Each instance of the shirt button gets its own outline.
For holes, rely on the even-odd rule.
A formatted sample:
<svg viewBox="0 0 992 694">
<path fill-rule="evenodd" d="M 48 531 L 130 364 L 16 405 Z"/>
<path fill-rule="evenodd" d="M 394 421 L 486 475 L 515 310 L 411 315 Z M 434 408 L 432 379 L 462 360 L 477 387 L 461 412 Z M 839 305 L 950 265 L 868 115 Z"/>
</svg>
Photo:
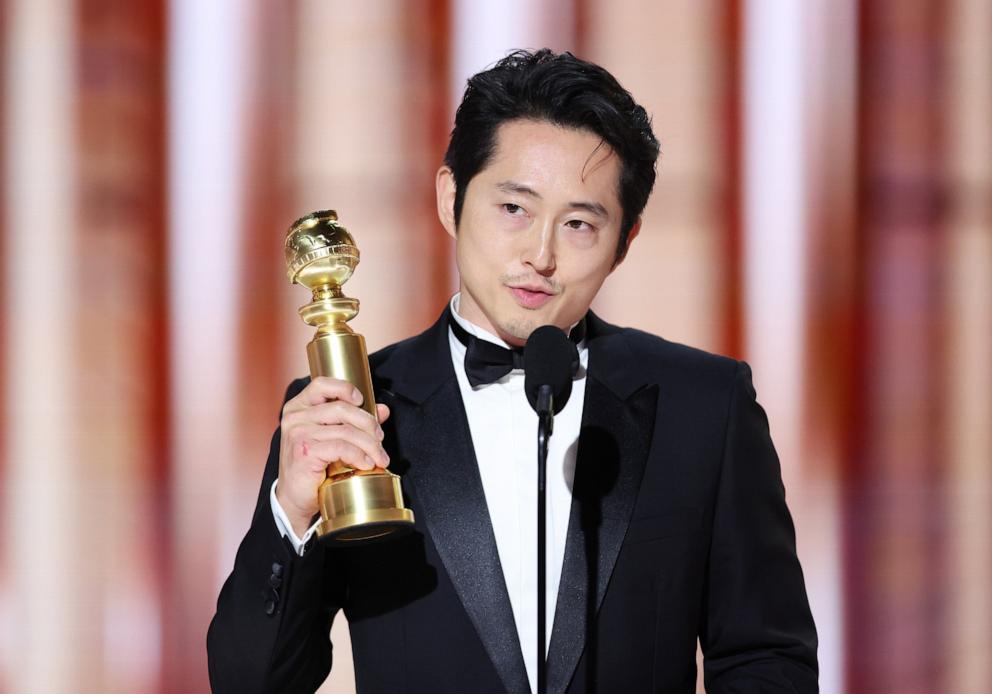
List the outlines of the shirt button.
<svg viewBox="0 0 992 694">
<path fill-rule="evenodd" d="M 275 612 L 276 606 L 275 601 L 271 600 L 267 600 L 265 604 L 265 612 L 268 616 L 272 616 Z"/>
</svg>

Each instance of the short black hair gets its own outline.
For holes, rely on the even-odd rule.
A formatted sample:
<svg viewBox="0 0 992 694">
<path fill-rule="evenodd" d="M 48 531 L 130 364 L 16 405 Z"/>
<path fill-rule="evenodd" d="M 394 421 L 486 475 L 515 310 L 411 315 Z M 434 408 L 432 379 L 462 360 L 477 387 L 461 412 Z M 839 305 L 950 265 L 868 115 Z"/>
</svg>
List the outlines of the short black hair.
<svg viewBox="0 0 992 694">
<path fill-rule="evenodd" d="M 455 184 L 454 217 L 457 226 L 469 181 L 487 165 L 495 151 L 497 129 L 504 123 L 515 120 L 545 121 L 563 127 L 590 131 L 600 137 L 620 159 L 621 167 L 618 195 L 623 212 L 620 236 L 615 261 L 622 259 L 630 232 L 643 210 L 653 187 L 660 148 L 647 113 L 606 69 L 580 59 L 568 52 L 557 54 L 548 48 L 534 52 L 521 50 L 512 52 L 492 67 L 470 78 L 457 112 L 444 162 L 452 171 Z"/>
</svg>

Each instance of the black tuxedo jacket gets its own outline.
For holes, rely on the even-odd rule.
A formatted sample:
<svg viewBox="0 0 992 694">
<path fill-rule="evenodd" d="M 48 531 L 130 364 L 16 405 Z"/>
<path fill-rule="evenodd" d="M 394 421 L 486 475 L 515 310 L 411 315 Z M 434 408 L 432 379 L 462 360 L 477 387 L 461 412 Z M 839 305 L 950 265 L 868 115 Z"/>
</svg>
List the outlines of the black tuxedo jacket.
<svg viewBox="0 0 992 694">
<path fill-rule="evenodd" d="M 816 639 L 775 452 L 745 364 L 605 323 L 589 313 L 587 339 L 590 357 L 566 548 L 548 658 L 549 692 L 694 692 L 696 639 L 702 644 L 708 692 L 816 692 L 817 686 Z M 320 685 L 330 668 L 329 624 L 341 608 L 350 624 L 357 685 L 360 692 L 525 693 L 529 686 L 461 396 L 450 357 L 445 316 L 428 331 L 371 355 L 377 399 L 388 404 L 393 414 L 384 426 L 392 470 L 401 475 L 405 500 L 417 517 L 414 534 L 362 547 L 329 550 L 318 543 L 299 558 L 275 528 L 267 495 L 278 470 L 278 429 L 273 439 L 251 527 L 238 550 L 233 571 L 222 589 L 208 636 L 210 679 L 215 692 L 310 692 Z M 304 378 L 290 385 L 287 399 L 307 384 Z"/>
</svg>

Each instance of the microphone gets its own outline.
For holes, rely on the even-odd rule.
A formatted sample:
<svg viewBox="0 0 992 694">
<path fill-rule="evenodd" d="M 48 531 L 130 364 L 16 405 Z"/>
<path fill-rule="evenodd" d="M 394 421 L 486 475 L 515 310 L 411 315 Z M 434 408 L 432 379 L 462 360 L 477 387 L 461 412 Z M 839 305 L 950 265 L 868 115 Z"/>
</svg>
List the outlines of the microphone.
<svg viewBox="0 0 992 694">
<path fill-rule="evenodd" d="M 537 452 L 537 618 L 537 694 L 547 694 L 547 663 L 545 651 L 546 633 L 546 555 L 546 465 L 549 440 L 553 430 L 553 417 L 564 408 L 571 394 L 573 375 L 576 371 L 579 360 L 577 348 L 558 327 L 547 325 L 533 330 L 524 347 L 525 392 L 529 403 L 538 415 Z"/>
<path fill-rule="evenodd" d="M 577 348 L 560 329 L 552 325 L 546 325 L 533 330 L 524 347 L 525 393 L 531 406 L 539 415 L 558 414 L 566 405 L 571 393 L 573 376 L 579 361 Z M 542 386 L 547 386 L 551 404 L 540 402 Z"/>
</svg>

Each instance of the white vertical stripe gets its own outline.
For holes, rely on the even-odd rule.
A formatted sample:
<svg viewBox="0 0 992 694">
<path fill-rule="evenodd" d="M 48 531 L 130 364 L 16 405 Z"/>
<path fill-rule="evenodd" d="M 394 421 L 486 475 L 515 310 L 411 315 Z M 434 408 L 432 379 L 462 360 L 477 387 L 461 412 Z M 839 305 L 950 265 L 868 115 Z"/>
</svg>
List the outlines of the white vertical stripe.
<svg viewBox="0 0 992 694">
<path fill-rule="evenodd" d="M 818 466 L 802 464 L 812 448 L 802 439 L 805 369 L 817 367 L 805 361 L 807 236 L 813 231 L 813 206 L 819 186 L 830 185 L 831 166 L 854 163 L 837 149 L 853 146 L 853 131 L 835 120 L 848 118 L 853 129 L 854 109 L 846 110 L 834 98 L 839 90 L 853 103 L 855 35 L 855 14 L 852 2 L 747 0 L 744 13 L 743 218 L 745 357 L 753 365 L 758 396 L 767 410 L 797 528 L 797 543 L 819 636 L 820 686 L 824 694 L 843 691 L 841 539 L 836 482 L 823 468 L 831 469 L 838 461 L 820 461 L 820 469 L 811 474 L 803 470 Z M 822 138 L 839 132 L 852 137 L 825 147 Z"/>
<path fill-rule="evenodd" d="M 75 499 L 77 470 L 73 470 L 74 414 L 80 406 L 75 390 L 72 308 L 75 285 L 74 271 L 73 132 L 74 24 L 71 2 L 15 0 L 7 4 L 4 66 L 6 87 L 2 102 L 6 111 L 5 151 L 6 219 L 4 337 L 6 344 L 7 482 L 4 486 L 4 562 L 11 571 L 4 581 L 1 621 L 4 630 L 5 690 L 27 693 L 71 691 L 78 663 L 72 633 L 77 621 L 79 596 L 73 594 L 74 542 L 69 524 L 77 520 Z"/>
<path fill-rule="evenodd" d="M 230 496 L 236 488 L 233 449 L 235 426 L 238 288 L 251 279 L 239 276 L 239 234 L 243 225 L 242 206 L 245 73 L 247 22 L 245 6 L 236 0 L 176 0 L 170 4 L 169 75 L 170 304 L 172 373 L 174 527 L 178 577 L 191 582 L 179 588 L 197 599 L 189 606 L 201 620 L 200 607 L 209 612 L 209 599 L 233 564 L 233 553 L 249 519 L 236 513 Z"/>
<path fill-rule="evenodd" d="M 762 391 L 785 467 L 796 463 L 797 440 L 802 382 L 802 331 L 805 206 L 805 144 L 803 136 L 803 70 L 805 59 L 801 3 L 770 0 L 751 0 L 745 5 L 743 141 L 744 163 L 744 251 L 746 354 L 753 366 L 759 395 Z"/>
<path fill-rule="evenodd" d="M 992 363 L 988 357 L 992 352 L 992 240 L 987 221 L 983 227 L 962 220 L 948 237 L 947 286 L 948 349 L 944 443 L 949 462 L 948 536 L 949 586 L 954 589 L 947 594 L 950 637 L 941 647 L 941 656 L 948 661 L 946 679 L 948 692 L 988 691 L 992 685 L 992 665 L 987 656 L 992 640 L 992 594 L 988 591 L 992 577 L 992 549 L 988 529 L 992 523 L 992 472 L 988 466 L 992 455 Z"/>
<path fill-rule="evenodd" d="M 992 434 L 988 425 L 992 420 L 992 265 L 992 159 L 992 73 L 992 44 L 987 40 L 992 23 L 992 4 L 984 0 L 959 0 L 949 9 L 948 53 L 948 158 L 947 167 L 950 189 L 956 193 L 942 271 L 946 293 L 945 311 L 947 336 L 944 446 L 949 464 L 948 474 L 951 498 L 947 500 L 949 536 L 949 632 L 944 649 L 948 663 L 943 690 L 950 692 L 975 692 L 992 690 L 992 663 L 987 655 L 992 644 L 992 550 L 988 530 L 992 525 Z"/>
<path fill-rule="evenodd" d="M 453 110 L 460 101 L 468 78 L 491 65 L 511 51 L 517 49 L 537 49 L 549 44 L 572 40 L 571 4 L 551 0 L 504 0 L 498 3 L 487 0 L 455 0 L 452 4 L 452 69 L 450 86 Z"/>
</svg>

